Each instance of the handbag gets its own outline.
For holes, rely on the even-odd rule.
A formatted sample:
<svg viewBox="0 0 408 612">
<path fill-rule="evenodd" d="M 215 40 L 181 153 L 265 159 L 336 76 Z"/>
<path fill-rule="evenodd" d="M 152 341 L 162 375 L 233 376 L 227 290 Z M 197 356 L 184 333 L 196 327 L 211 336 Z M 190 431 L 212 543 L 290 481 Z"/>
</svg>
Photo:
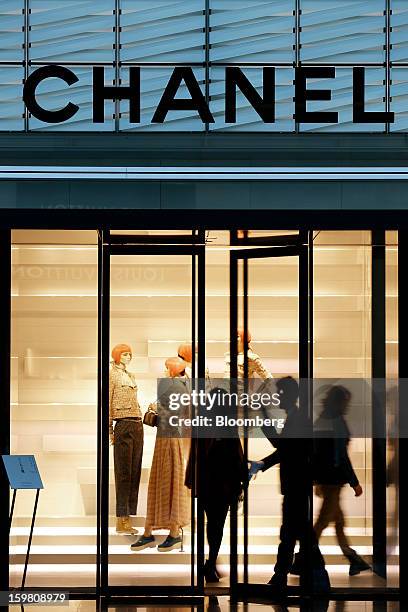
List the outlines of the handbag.
<svg viewBox="0 0 408 612">
<path fill-rule="evenodd" d="M 158 416 L 157 412 L 149 408 L 145 413 L 143 419 L 143 424 L 147 425 L 151 427 L 157 427 L 158 421 Z"/>
</svg>

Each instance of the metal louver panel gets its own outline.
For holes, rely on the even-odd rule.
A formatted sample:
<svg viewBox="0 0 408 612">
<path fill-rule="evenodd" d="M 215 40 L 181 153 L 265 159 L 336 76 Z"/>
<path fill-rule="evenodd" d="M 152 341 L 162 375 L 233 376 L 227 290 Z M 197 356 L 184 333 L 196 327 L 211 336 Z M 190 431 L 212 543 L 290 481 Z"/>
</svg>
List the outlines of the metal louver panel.
<svg viewBox="0 0 408 612">
<path fill-rule="evenodd" d="M 22 98 L 22 86 L 24 74 L 24 70 L 22 66 L 17 66 L 9 67 L 0 66 L 0 130 L 24 130 L 24 118 L 23 120 L 24 108 Z"/>
<path fill-rule="evenodd" d="M 30 46 L 30 60 L 40 62 L 59 62 L 64 63 L 73 62 L 114 62 L 114 0 L 30 0 L 31 13 L 30 18 L 31 31 L 29 36 Z"/>
<path fill-rule="evenodd" d="M 115 104 L 110 100 L 105 100 L 105 123 L 92 123 L 92 67 L 75 67 L 75 73 L 79 79 L 78 82 L 68 87 L 61 79 L 49 78 L 41 82 L 37 89 L 37 102 L 47 110 L 57 110 L 63 108 L 69 101 L 79 106 L 79 110 L 71 119 L 60 124 L 50 124 L 40 121 L 33 117 L 29 117 L 29 130 L 61 131 L 112 131 L 114 127 L 113 113 Z M 105 68 L 105 82 L 108 86 L 113 84 L 114 73 L 113 68 Z"/>
<path fill-rule="evenodd" d="M 23 27 L 24 23 L 23 18 L 23 0 L 5 0 L 0 3 L 0 61 L 23 61 L 23 48 L 24 38 Z"/>
<path fill-rule="evenodd" d="M 390 44 L 391 42 L 390 58 L 392 62 L 408 62 L 408 4 L 407 0 L 391 0 L 391 21 Z"/>
<path fill-rule="evenodd" d="M 203 62 L 205 57 L 205 29 L 205 0 L 122 0 L 120 23 L 121 28 L 120 39 L 120 58 L 122 62 L 166 62 L 170 63 L 187 62 Z"/>
<path fill-rule="evenodd" d="M 129 102 L 126 100 L 120 102 L 120 131 L 158 131 L 162 132 L 181 131 L 203 131 L 205 127 L 196 111 L 170 111 L 167 115 L 165 122 L 160 124 L 150 122 L 162 96 L 172 72 L 172 68 L 162 67 L 144 67 L 141 71 L 141 120 L 139 124 L 129 123 Z M 194 68 L 193 71 L 196 79 L 204 94 L 204 69 L 200 68 Z M 176 98 L 185 98 L 190 99 L 190 95 L 185 85 L 181 84 L 176 96 Z M 128 85 L 128 70 L 122 67 L 121 72 L 122 85 Z"/>
<path fill-rule="evenodd" d="M 399 131 L 408 131 L 408 67 L 393 67 L 391 71 L 391 85 L 390 89 L 391 101 L 391 109 L 395 114 L 395 119 L 394 123 L 390 125 L 390 130 L 394 132 Z"/>
<path fill-rule="evenodd" d="M 385 130 L 385 124 L 372 123 L 368 124 L 353 123 L 353 115 L 352 68 L 342 68 L 336 67 L 336 79 L 308 79 L 308 89 L 331 89 L 331 101 L 318 101 L 308 102 L 307 111 L 329 111 L 338 113 L 338 124 L 300 124 L 300 131 L 329 132 L 380 132 Z M 366 112 L 378 111 L 385 112 L 384 98 L 385 94 L 385 68 L 365 68 L 365 108 Z"/>
<path fill-rule="evenodd" d="M 386 39 L 384 30 L 385 26 L 385 0 L 301 0 L 300 35 L 300 60 L 306 62 L 318 62 L 335 64 L 339 62 L 352 63 L 364 62 L 368 63 L 373 62 L 382 63 L 385 59 L 385 52 L 384 47 Z"/>
<path fill-rule="evenodd" d="M 294 9 L 296 0 L 210 0 L 211 13 L 210 18 L 210 61 L 215 62 L 237 63 L 248 62 L 258 62 L 262 63 L 275 62 L 280 63 L 293 62 L 295 54 L 294 48 L 295 40 L 294 28 L 295 24 Z"/>
<path fill-rule="evenodd" d="M 294 68 L 278 68 L 275 72 L 276 85 L 275 90 L 275 124 L 265 124 L 260 117 L 250 105 L 248 101 L 238 89 L 237 92 L 237 122 L 233 124 L 225 123 L 225 68 L 213 67 L 210 73 L 211 81 L 210 85 L 211 107 L 215 120 L 215 124 L 210 124 L 210 130 L 281 132 L 289 132 L 295 130 L 295 123 L 293 118 L 294 106 L 293 102 L 294 92 Z M 262 68 L 247 68 L 242 71 L 261 96 L 263 96 L 262 77 Z"/>
</svg>

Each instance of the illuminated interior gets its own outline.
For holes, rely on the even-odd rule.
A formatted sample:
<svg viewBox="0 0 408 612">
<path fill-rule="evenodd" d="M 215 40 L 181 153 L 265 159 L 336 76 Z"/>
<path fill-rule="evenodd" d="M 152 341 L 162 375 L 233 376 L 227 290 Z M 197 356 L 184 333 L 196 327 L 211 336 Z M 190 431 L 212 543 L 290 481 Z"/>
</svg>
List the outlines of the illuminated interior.
<svg viewBox="0 0 408 612">
<path fill-rule="evenodd" d="M 11 453 L 35 454 L 46 487 L 41 493 L 27 582 L 28 586 L 93 586 L 96 579 L 96 465 L 98 306 L 98 248 L 96 231 L 47 231 L 13 230 L 12 273 L 12 408 Z M 134 349 L 130 370 L 135 373 L 143 413 L 156 397 L 156 379 L 163 374 L 165 358 L 177 354 L 178 344 L 191 341 L 191 256 L 117 255 L 111 257 L 111 345 L 125 341 Z M 371 378 L 371 234 L 363 231 L 314 232 L 313 290 L 314 328 L 313 340 L 315 378 Z M 253 339 L 251 345 L 276 378 L 285 375 L 298 376 L 299 328 L 298 260 L 293 257 L 255 260 L 249 262 L 249 326 Z M 114 585 L 143 584 L 190 584 L 191 528 L 185 530 L 185 551 L 158 555 L 154 548 L 135 553 L 129 549 L 135 538 L 115 533 L 113 467 L 109 470 L 110 494 L 109 582 Z M 206 366 L 214 378 L 224 376 L 225 352 L 229 350 L 229 256 L 231 248 L 228 231 L 210 231 L 206 237 Z M 262 583 L 270 578 L 277 549 L 281 508 L 278 469 L 258 475 L 249 490 L 249 581 Z M 342 495 L 347 522 L 347 530 L 357 551 L 369 560 L 372 554 L 371 440 L 367 438 L 354 438 L 351 445 L 351 459 L 365 493 L 358 499 L 347 486 Z M 395 232 L 387 232 L 386 255 L 387 375 L 391 382 L 397 373 L 397 245 Z M 386 581 L 369 571 L 351 579 L 331 527 L 325 531 L 320 542 L 332 583 L 339 586 L 384 586 Z M 18 492 L 11 541 L 12 585 L 17 585 L 21 577 L 33 501 L 32 491 Z M 386 494 L 390 514 L 387 537 L 390 564 L 387 585 L 398 586 L 398 518 L 394 510 L 398 493 L 398 474 L 394 473 Z M 146 426 L 138 514 L 133 523 L 142 533 L 148 480 L 156 430 Z M 271 451 L 267 439 L 250 439 L 248 456 L 258 460 Z M 218 566 L 228 575 L 229 553 L 229 529 L 227 520 Z M 395 444 L 388 439 L 387 457 L 395 472 Z M 242 508 L 239 515 L 239 554 L 242 563 Z M 139 231 L 126 233 L 153 236 L 163 232 Z M 266 233 L 250 232 L 250 236 L 262 236 Z M 219 585 L 228 586 L 228 576 Z M 390 407 L 389 419 L 396 418 Z"/>
</svg>

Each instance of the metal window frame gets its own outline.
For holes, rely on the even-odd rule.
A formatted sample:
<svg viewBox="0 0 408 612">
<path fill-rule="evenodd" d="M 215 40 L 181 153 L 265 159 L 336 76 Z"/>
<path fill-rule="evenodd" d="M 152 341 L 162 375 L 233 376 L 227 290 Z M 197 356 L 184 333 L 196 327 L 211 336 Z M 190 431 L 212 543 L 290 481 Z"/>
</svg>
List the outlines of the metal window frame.
<svg viewBox="0 0 408 612">
<path fill-rule="evenodd" d="M 399 349 L 400 379 L 405 377 L 407 366 L 404 350 L 408 336 L 406 319 L 407 293 L 404 272 L 404 265 L 408 256 L 408 211 L 372 211 L 367 225 L 366 212 L 349 211 L 339 219 L 337 211 L 297 211 L 296 220 L 296 227 L 309 227 L 318 226 L 322 229 L 349 230 L 376 228 L 382 231 L 384 227 L 391 229 L 399 228 L 399 245 L 398 249 L 399 267 Z M 95 229 L 95 222 L 101 214 L 107 224 L 111 215 L 106 216 L 102 211 L 93 211 L 89 214 L 85 211 L 31 211 L 22 219 L 20 213 L 14 210 L 2 210 L 0 214 L 0 221 L 2 236 L 1 247 L 3 254 L 3 264 L 10 264 L 5 266 L 1 275 L 0 290 L 6 301 L 2 300 L 3 315 L 10 312 L 11 263 L 10 228 L 61 229 Z M 407 553 L 406 530 L 402 521 L 400 528 L 400 589 L 392 588 L 335 589 L 332 594 L 332 598 L 398 599 L 407 601 Z M 240 218 L 239 222 L 233 225 L 240 227 L 251 219 L 251 227 L 264 228 L 266 223 L 278 229 L 290 227 L 293 218 L 292 211 L 282 211 L 282 218 L 277 219 L 275 211 L 252 211 L 250 217 Z M 224 216 L 215 218 L 215 224 L 209 223 L 206 211 L 183 211 L 185 226 L 193 226 L 199 218 L 204 223 L 201 227 L 227 229 L 231 219 L 231 211 L 226 211 Z M 8 381 L 4 375 L 1 388 L 3 423 L 2 452 L 7 452 L 9 448 L 10 409 L 8 400 L 10 391 Z M 146 223 L 151 213 L 135 211 L 124 211 L 124 218 L 136 227 L 147 227 Z M 0 535 L 1 551 L 8 555 L 8 536 L 6 532 L 7 520 L 1 524 Z M 3 316 L 0 332 L 7 346 L 10 338 L 10 318 Z M 73 588 L 72 597 L 88 598 L 95 595 L 95 588 Z M 162 210 L 163 220 L 157 220 L 157 227 L 165 228 L 175 221 L 172 213 L 170 217 Z M 10 344 L 7 350 L 1 354 L 5 373 L 10 367 Z M 406 504 L 402 478 L 400 484 L 400 509 L 401 515 L 406 511 Z M 406 445 L 403 440 L 400 455 L 400 474 L 405 466 L 406 460 Z M 201 308 L 201 343 L 204 339 L 205 311 Z M 174 595 L 169 587 L 157 591 L 156 595 Z M 400 419 L 406 419 L 406 405 L 400 404 Z M 128 595 L 128 587 L 118 587 L 117 595 Z M 1 480 L 2 494 L 8 495 L 8 486 Z M 202 354 L 200 369 L 205 371 L 204 358 Z M 98 424 L 98 443 L 101 450 L 100 438 L 101 428 Z M 101 537 L 101 523 L 98 523 L 98 538 Z M 102 370 L 103 363 L 100 355 L 99 374 Z M 202 266 L 201 283 L 205 273 Z M 97 401 L 102 402 L 101 394 Z M 375 239 L 376 245 L 382 245 Z M 118 227 L 122 227 L 120 220 Z"/>
<path fill-rule="evenodd" d="M 306 394 L 300 388 L 299 404 L 305 403 L 309 409 L 309 416 L 312 417 L 313 399 L 313 387 L 310 381 L 313 374 L 313 230 L 303 230 L 297 235 L 261 237 L 249 237 L 246 230 L 242 238 L 238 238 L 237 231 L 230 230 L 230 244 L 244 244 L 243 248 L 230 251 L 230 378 L 233 380 L 238 378 L 237 330 L 239 326 L 239 300 L 238 296 L 239 278 L 239 262 L 243 263 L 241 284 L 242 288 L 242 308 L 244 336 L 244 379 L 248 378 L 248 365 L 247 352 L 249 343 L 247 339 L 249 311 L 248 302 L 248 284 L 249 280 L 248 261 L 252 259 L 290 257 L 298 257 L 298 283 L 299 305 L 298 318 L 299 352 L 298 356 L 299 368 L 299 378 L 307 381 Z M 231 598 L 233 602 L 259 595 L 267 596 L 269 585 L 250 583 L 248 579 L 248 564 L 249 560 L 248 547 L 249 540 L 248 527 L 248 489 L 244 489 L 244 522 L 243 583 L 238 580 L 238 525 L 237 504 L 232 504 L 230 510 L 230 586 Z M 309 493 L 309 521 L 313 521 L 313 493 L 312 488 Z M 244 459 L 248 462 L 248 439 L 244 438 Z M 290 595 L 297 595 L 301 592 L 299 587 L 290 587 Z M 309 580 L 308 592 L 313 597 L 311 580 Z M 252 244 L 255 248 L 244 248 Z"/>
<path fill-rule="evenodd" d="M 155 596 L 192 597 L 202 596 L 204 589 L 204 576 L 202 570 L 204 563 L 204 532 L 203 511 L 199 498 L 195 508 L 195 495 L 191 494 L 191 545 L 190 560 L 191 582 L 190 586 L 176 585 L 167 586 L 155 585 L 110 585 L 109 579 L 109 479 L 102 476 L 109 473 L 109 437 L 107 408 L 109 404 L 110 316 L 110 274 L 112 257 L 154 255 L 152 256 L 178 255 L 191 256 L 192 276 L 191 310 L 192 328 L 192 342 L 198 346 L 197 374 L 199 378 L 205 378 L 205 246 L 196 242 L 203 232 L 193 228 L 189 244 L 174 244 L 174 236 L 172 244 L 159 244 L 154 240 L 150 244 L 145 240 L 144 244 L 127 242 L 124 235 L 112 235 L 110 230 L 99 230 L 98 257 L 101 267 L 99 274 L 98 311 L 98 353 L 99 357 L 98 380 L 98 447 L 98 478 L 97 497 L 99 501 L 98 510 L 98 566 L 97 573 L 99 581 L 96 586 L 97 596 L 110 599 L 122 596 L 136 596 L 140 597 Z M 196 491 L 195 472 L 193 469 L 192 480 L 192 492 Z M 197 551 L 195 545 L 195 538 L 197 538 Z M 197 368 L 194 361 L 193 369 Z"/>
</svg>

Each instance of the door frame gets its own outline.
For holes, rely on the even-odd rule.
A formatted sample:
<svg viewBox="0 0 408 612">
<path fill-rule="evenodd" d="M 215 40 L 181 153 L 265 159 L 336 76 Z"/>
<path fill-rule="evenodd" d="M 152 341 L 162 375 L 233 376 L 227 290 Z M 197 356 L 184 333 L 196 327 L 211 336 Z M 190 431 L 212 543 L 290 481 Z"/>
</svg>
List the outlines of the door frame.
<svg viewBox="0 0 408 612">
<path fill-rule="evenodd" d="M 244 373 L 248 371 L 247 355 L 248 345 L 247 337 L 248 325 L 248 260 L 259 258 L 298 257 L 298 326 L 299 348 L 298 358 L 299 366 L 299 379 L 307 380 L 307 385 L 301 385 L 299 403 L 307 405 L 310 418 L 312 409 L 313 391 L 311 381 L 313 373 L 313 233 L 310 229 L 294 234 L 274 236 L 250 237 L 245 230 L 240 238 L 237 231 L 231 231 L 231 244 L 242 248 L 230 250 L 230 341 L 231 379 L 238 379 L 237 346 L 237 336 L 239 304 L 238 287 L 239 261 L 243 262 L 242 286 L 243 290 L 242 303 L 244 338 Z M 267 594 L 268 585 L 248 582 L 248 490 L 244 489 L 243 509 L 244 513 L 244 525 L 243 582 L 238 581 L 238 528 L 237 505 L 231 506 L 230 517 L 230 587 L 232 600 L 236 601 L 257 594 Z M 309 496 L 309 520 L 313 519 L 313 493 L 311 489 Z M 248 440 L 244 437 L 244 459 L 248 462 Z M 293 592 L 297 594 L 300 589 L 294 588 Z"/>
<path fill-rule="evenodd" d="M 231 378 L 237 378 L 237 346 L 236 342 L 238 322 L 238 263 L 243 260 L 243 285 L 244 372 L 247 371 L 246 353 L 248 346 L 246 339 L 248 327 L 248 260 L 252 258 L 292 256 L 299 257 L 299 380 L 308 381 L 300 386 L 299 403 L 307 405 L 309 418 L 313 417 L 314 281 L 313 250 L 314 242 L 313 229 L 293 234 L 274 236 L 250 236 L 244 231 L 240 237 L 237 230 L 231 231 L 231 244 L 241 249 L 230 251 L 230 336 Z M 385 455 L 386 441 L 385 435 L 386 425 L 385 400 L 379 405 L 377 401 L 385 399 L 386 358 L 386 339 L 385 230 L 371 230 L 371 359 L 372 365 L 371 378 L 382 379 L 376 383 L 373 393 L 372 421 L 374 429 L 372 440 L 372 458 L 373 478 L 371 494 L 373 502 L 373 527 L 372 540 L 374 573 L 386 579 L 387 562 L 386 547 L 386 527 L 387 515 L 386 498 L 386 459 Z M 243 583 L 238 581 L 238 531 L 237 506 L 231 508 L 230 532 L 231 594 L 234 601 L 257 595 L 267 595 L 267 585 L 248 582 L 248 492 L 244 491 Z M 391 597 L 395 596 L 396 588 L 385 587 L 368 587 L 332 588 L 332 595 L 347 595 L 351 598 L 370 591 L 379 594 L 386 592 Z M 313 490 L 311 490 L 309 500 L 309 520 L 313 522 Z M 248 441 L 244 438 L 244 458 L 248 459 Z M 307 595 L 313 596 L 311 583 Z M 296 588 L 289 592 L 298 593 Z M 383 393 L 379 393 L 379 384 Z"/>
<path fill-rule="evenodd" d="M 171 586 L 149 585 L 115 586 L 109 584 L 109 479 L 102 476 L 109 473 L 109 430 L 108 426 L 110 337 L 110 265 L 112 256 L 147 255 L 186 255 L 191 257 L 192 280 L 191 291 L 191 323 L 192 345 L 198 347 L 197 364 L 193 360 L 192 375 L 204 378 L 205 374 L 205 251 L 204 232 L 193 229 L 191 235 L 142 237 L 140 236 L 111 234 L 110 230 L 100 229 L 98 243 L 98 384 L 97 460 L 98 464 L 97 491 L 97 596 L 110 599 L 119 596 L 193 597 L 204 593 L 204 577 L 202 569 L 204 564 L 204 517 L 203 510 L 199 502 L 195 506 L 195 497 L 191 495 L 191 582 L 189 586 L 177 585 Z M 195 490 L 195 473 L 193 469 L 191 490 Z M 197 523 L 197 535 L 194 529 Z"/>
</svg>

